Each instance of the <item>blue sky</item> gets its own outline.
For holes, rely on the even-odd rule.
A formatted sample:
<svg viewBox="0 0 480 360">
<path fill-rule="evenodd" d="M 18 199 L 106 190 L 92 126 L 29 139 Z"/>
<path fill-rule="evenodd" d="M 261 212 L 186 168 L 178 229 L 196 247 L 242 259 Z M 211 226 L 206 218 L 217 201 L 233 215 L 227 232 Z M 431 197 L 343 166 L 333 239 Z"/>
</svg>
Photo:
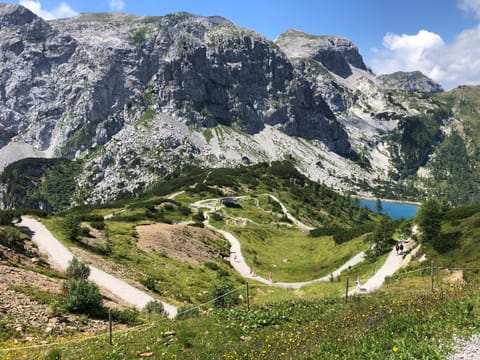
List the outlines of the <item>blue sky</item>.
<svg viewBox="0 0 480 360">
<path fill-rule="evenodd" d="M 83 12 L 120 11 L 138 15 L 164 15 L 171 12 L 186 11 L 201 15 L 219 15 L 227 18 L 238 25 L 252 29 L 272 40 L 287 29 L 293 28 L 317 35 L 339 35 L 347 38 L 357 45 L 367 64 L 375 73 L 380 74 L 401 70 L 408 71 L 419 70 L 439 82 L 447 89 L 463 84 L 480 84 L 480 0 L 260 0 L 245 0 L 239 1 L 219 0 L 66 0 L 17 0 L 10 3 L 20 3 L 45 18 L 67 17 Z"/>
</svg>

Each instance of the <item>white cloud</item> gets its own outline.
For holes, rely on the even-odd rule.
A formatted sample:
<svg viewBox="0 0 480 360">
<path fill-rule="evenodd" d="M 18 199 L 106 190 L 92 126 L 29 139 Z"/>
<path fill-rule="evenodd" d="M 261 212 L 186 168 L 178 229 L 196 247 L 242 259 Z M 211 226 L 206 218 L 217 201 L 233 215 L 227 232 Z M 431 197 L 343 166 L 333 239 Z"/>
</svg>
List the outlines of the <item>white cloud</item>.
<svg viewBox="0 0 480 360">
<path fill-rule="evenodd" d="M 65 18 L 75 16 L 79 14 L 74 10 L 66 3 L 62 2 L 57 7 L 50 11 L 44 10 L 41 5 L 40 1 L 28 0 L 20 0 L 19 4 L 27 8 L 39 16 L 46 20 L 50 20 L 60 18 Z"/>
<path fill-rule="evenodd" d="M 466 12 L 472 11 L 474 12 L 476 16 L 480 18 L 480 0 L 459 0 L 458 4 L 459 4 L 460 9 L 461 9 Z"/>
<path fill-rule="evenodd" d="M 372 68 L 378 75 L 398 71 L 413 71 L 418 70 L 438 82 L 447 90 L 462 84 L 480 84 L 480 26 L 463 31 L 451 44 L 445 44 L 441 37 L 434 33 L 424 30 L 419 31 L 417 35 L 404 35 L 390 34 L 385 35 L 383 43 L 384 49 L 380 50 L 374 49 L 373 53 Z"/>
<path fill-rule="evenodd" d="M 122 0 L 110 0 L 110 10 L 113 11 L 122 11 L 125 7 L 125 2 Z"/>
</svg>

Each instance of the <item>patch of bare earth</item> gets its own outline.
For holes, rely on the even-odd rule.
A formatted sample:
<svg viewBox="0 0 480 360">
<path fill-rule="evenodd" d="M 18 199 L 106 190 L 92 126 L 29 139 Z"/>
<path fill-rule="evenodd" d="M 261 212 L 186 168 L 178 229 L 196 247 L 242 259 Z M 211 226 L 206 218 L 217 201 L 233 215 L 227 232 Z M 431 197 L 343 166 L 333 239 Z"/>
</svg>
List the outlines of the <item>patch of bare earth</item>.
<svg viewBox="0 0 480 360">
<path fill-rule="evenodd" d="M 219 248 L 219 245 L 226 241 L 210 230 L 180 224 L 174 225 L 159 223 L 157 224 L 145 225 L 137 226 L 138 238 L 137 246 L 142 250 L 146 252 L 156 251 L 165 253 L 169 258 L 195 265 L 202 261 L 211 261 L 221 256 Z"/>
<path fill-rule="evenodd" d="M 444 281 L 448 283 L 453 284 L 464 283 L 464 275 L 463 270 L 444 270 L 443 274 L 444 276 Z"/>
</svg>

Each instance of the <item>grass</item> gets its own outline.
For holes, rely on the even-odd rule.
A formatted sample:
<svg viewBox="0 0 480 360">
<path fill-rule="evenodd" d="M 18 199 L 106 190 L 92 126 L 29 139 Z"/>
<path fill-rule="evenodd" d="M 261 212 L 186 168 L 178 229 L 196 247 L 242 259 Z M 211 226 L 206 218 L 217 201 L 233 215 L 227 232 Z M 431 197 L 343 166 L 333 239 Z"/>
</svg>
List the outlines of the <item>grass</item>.
<svg viewBox="0 0 480 360">
<path fill-rule="evenodd" d="M 21 285 L 10 285 L 8 288 L 17 292 L 22 293 L 28 296 L 32 300 L 38 303 L 47 305 L 52 304 L 58 299 L 58 295 L 38 288 L 27 284 Z"/>
<path fill-rule="evenodd" d="M 273 273 L 274 281 L 291 282 L 312 280 L 327 275 L 366 247 L 362 236 L 347 243 L 337 245 L 331 237 L 311 238 L 305 233 L 294 228 L 282 225 L 270 225 L 254 223 L 248 221 L 239 226 L 231 225 L 227 222 L 222 224 L 217 221 L 213 226 L 218 226 L 234 234 L 241 242 L 242 252 L 248 264 L 252 266 L 258 275 L 267 278 L 269 273 Z M 267 214 L 263 218 L 259 215 L 251 221 L 264 221 L 272 216 Z M 231 215 L 237 215 L 241 212 L 235 209 Z M 253 210 L 247 208 L 247 213 L 252 214 Z"/>
<path fill-rule="evenodd" d="M 148 356 L 165 359 L 383 359 L 443 359 L 451 347 L 452 334 L 467 336 L 480 330 L 480 283 L 473 283 L 465 286 L 447 286 L 434 293 L 427 292 L 411 294 L 407 290 L 393 295 L 385 292 L 353 297 L 348 303 L 339 297 L 310 300 L 280 301 L 255 305 L 248 311 L 244 308 L 213 311 L 207 316 L 178 321 L 163 320 L 132 331 L 115 333 L 112 346 L 108 344 L 107 336 L 66 343 L 55 347 L 65 356 L 61 359 L 135 359 Z M 7 353 L 7 358 L 24 359 L 42 359 L 53 350 L 40 348 Z"/>
</svg>

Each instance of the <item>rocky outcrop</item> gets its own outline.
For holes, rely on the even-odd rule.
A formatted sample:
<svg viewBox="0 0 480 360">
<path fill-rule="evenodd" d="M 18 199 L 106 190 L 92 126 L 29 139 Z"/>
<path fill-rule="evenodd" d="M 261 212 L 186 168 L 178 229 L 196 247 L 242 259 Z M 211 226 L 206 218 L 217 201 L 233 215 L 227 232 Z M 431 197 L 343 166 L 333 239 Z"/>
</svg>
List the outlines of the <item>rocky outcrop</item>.
<svg viewBox="0 0 480 360">
<path fill-rule="evenodd" d="M 345 78 L 352 75 L 351 66 L 368 71 L 367 67 L 364 63 L 357 47 L 347 39 L 337 36 L 315 36 L 296 30 L 288 30 L 277 38 L 274 42 L 291 58 L 306 58 L 315 60 L 321 63 L 325 68 L 339 76 Z"/>
<path fill-rule="evenodd" d="M 179 120 L 197 128 L 211 127 L 221 124 L 233 127 L 250 134 L 258 133 L 266 124 L 274 125 L 290 135 L 320 140 L 332 150 L 347 155 L 350 149 L 346 134 L 321 96 L 312 92 L 310 84 L 295 72 L 288 58 L 272 43 L 256 33 L 236 26 L 223 18 L 215 17 L 206 18 L 184 13 L 173 14 L 162 17 L 137 17 L 121 14 L 84 14 L 76 18 L 46 22 L 19 5 L 0 5 L 0 41 L 2 60 L 0 67 L 0 127 L 2 131 L 0 146 L 4 146 L 12 141 L 22 141 L 51 156 L 58 155 L 73 158 L 95 146 L 104 145 L 128 123 L 144 120 L 144 115 L 160 111 L 177 116 Z"/>
<path fill-rule="evenodd" d="M 442 86 L 429 78 L 419 71 L 407 72 L 400 71 L 390 74 L 380 75 L 378 78 L 379 82 L 384 88 L 389 89 L 399 90 L 411 92 L 417 92 L 431 94 L 443 92 Z"/>
</svg>

